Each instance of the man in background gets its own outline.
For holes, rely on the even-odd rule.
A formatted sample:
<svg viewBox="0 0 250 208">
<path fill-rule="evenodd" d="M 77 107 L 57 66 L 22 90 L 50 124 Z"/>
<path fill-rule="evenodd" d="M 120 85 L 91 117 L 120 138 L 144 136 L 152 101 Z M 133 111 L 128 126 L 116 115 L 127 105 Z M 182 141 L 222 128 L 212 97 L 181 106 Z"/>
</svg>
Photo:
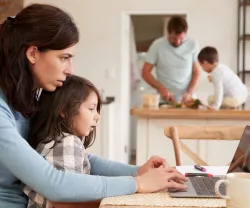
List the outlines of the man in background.
<svg viewBox="0 0 250 208">
<path fill-rule="evenodd" d="M 188 38 L 187 35 L 188 24 L 184 18 L 179 16 L 176 16 L 171 18 L 167 26 L 167 36 L 159 38 L 153 42 L 148 51 L 142 71 L 142 75 L 143 79 L 160 93 L 161 97 L 161 102 L 166 103 L 170 101 L 181 103 L 186 103 L 194 94 L 194 89 L 199 77 L 200 71 L 199 62 L 198 64 L 197 56 L 199 52 L 198 44 L 193 40 Z M 156 79 L 152 76 L 152 71 L 155 66 L 156 72 Z"/>
</svg>

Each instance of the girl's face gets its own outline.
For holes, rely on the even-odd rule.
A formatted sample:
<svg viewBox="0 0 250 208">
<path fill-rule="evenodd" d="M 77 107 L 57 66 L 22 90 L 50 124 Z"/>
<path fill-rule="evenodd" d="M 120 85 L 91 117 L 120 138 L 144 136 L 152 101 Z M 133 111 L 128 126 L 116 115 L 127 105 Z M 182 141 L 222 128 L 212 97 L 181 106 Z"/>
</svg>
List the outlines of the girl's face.
<svg viewBox="0 0 250 208">
<path fill-rule="evenodd" d="M 27 50 L 26 55 L 30 63 L 31 68 L 31 72 L 34 78 L 35 88 L 42 88 L 48 91 L 54 91 L 58 87 L 62 86 L 64 81 L 65 81 L 67 76 L 74 74 L 74 70 L 72 60 L 73 55 L 74 57 L 75 49 L 76 45 L 70 47 L 62 50 L 51 50 L 43 52 L 40 52 L 36 47 L 34 48 L 31 47 Z"/>
<path fill-rule="evenodd" d="M 74 117 L 76 118 L 73 119 L 74 126 L 73 124 L 73 130 L 76 135 L 80 137 L 87 136 L 89 135 L 91 131 L 93 131 L 97 124 L 97 122 L 100 117 L 99 113 L 97 112 L 98 98 L 95 92 L 91 92 L 88 97 L 86 101 L 83 102 L 80 106 L 78 115 Z"/>
</svg>

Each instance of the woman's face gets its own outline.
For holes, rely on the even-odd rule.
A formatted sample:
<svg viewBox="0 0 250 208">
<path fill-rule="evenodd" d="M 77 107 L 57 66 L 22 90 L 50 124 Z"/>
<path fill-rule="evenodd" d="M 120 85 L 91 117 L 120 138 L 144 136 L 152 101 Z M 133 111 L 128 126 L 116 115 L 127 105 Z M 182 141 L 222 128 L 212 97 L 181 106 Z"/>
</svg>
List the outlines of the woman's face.
<svg viewBox="0 0 250 208">
<path fill-rule="evenodd" d="M 75 52 L 75 45 L 62 50 L 50 50 L 45 52 L 41 52 L 36 49 L 34 50 L 30 49 L 28 53 L 27 57 L 30 61 L 31 71 L 33 75 L 35 86 L 35 88 L 42 88 L 48 91 L 54 91 L 58 87 L 62 86 L 64 81 L 65 81 L 67 76 L 74 74 L 74 69 L 72 61 L 72 57 L 74 56 Z"/>
</svg>

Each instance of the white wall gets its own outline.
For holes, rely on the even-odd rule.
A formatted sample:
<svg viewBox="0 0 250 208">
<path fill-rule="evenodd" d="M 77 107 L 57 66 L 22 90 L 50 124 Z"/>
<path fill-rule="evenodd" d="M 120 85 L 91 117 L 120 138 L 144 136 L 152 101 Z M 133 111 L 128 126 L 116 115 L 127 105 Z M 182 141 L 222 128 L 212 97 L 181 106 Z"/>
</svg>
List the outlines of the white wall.
<svg viewBox="0 0 250 208">
<path fill-rule="evenodd" d="M 183 11 L 188 13 L 188 19 L 190 27 L 188 33 L 198 41 L 201 47 L 208 45 L 216 46 L 220 53 L 220 57 L 221 61 L 227 64 L 235 70 L 236 64 L 237 11 L 237 0 L 145 0 L 54 0 L 53 4 L 65 9 L 73 15 L 80 29 L 81 37 L 76 58 L 76 70 L 77 74 L 87 77 L 91 80 L 100 88 L 104 88 L 107 95 L 114 95 L 116 98 L 116 112 L 117 110 L 116 124 L 117 140 L 119 140 L 122 121 L 121 96 L 122 86 L 121 81 L 122 77 L 121 73 L 121 12 L 126 11 L 148 11 L 152 10 L 157 11 L 161 10 L 166 11 Z M 110 68 L 115 69 L 115 78 L 109 78 L 105 77 L 106 70 Z M 25 5 L 36 2 L 41 3 L 50 3 L 50 0 L 24 0 Z M 200 89 L 206 92 L 207 88 L 204 82 Z"/>
</svg>

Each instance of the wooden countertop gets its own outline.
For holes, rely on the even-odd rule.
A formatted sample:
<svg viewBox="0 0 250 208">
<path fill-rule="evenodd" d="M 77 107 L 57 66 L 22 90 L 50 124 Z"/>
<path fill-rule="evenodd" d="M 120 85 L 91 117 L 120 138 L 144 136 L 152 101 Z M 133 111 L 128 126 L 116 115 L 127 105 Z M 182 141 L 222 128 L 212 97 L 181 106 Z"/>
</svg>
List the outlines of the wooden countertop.
<svg viewBox="0 0 250 208">
<path fill-rule="evenodd" d="M 250 122 L 250 110 L 220 110 L 216 111 L 214 110 L 192 109 L 176 109 L 160 108 L 156 109 L 152 108 L 147 108 L 138 107 L 130 109 L 130 113 L 131 115 L 139 117 L 154 118 L 160 118 L 181 119 L 232 119 L 249 120 Z"/>
</svg>

